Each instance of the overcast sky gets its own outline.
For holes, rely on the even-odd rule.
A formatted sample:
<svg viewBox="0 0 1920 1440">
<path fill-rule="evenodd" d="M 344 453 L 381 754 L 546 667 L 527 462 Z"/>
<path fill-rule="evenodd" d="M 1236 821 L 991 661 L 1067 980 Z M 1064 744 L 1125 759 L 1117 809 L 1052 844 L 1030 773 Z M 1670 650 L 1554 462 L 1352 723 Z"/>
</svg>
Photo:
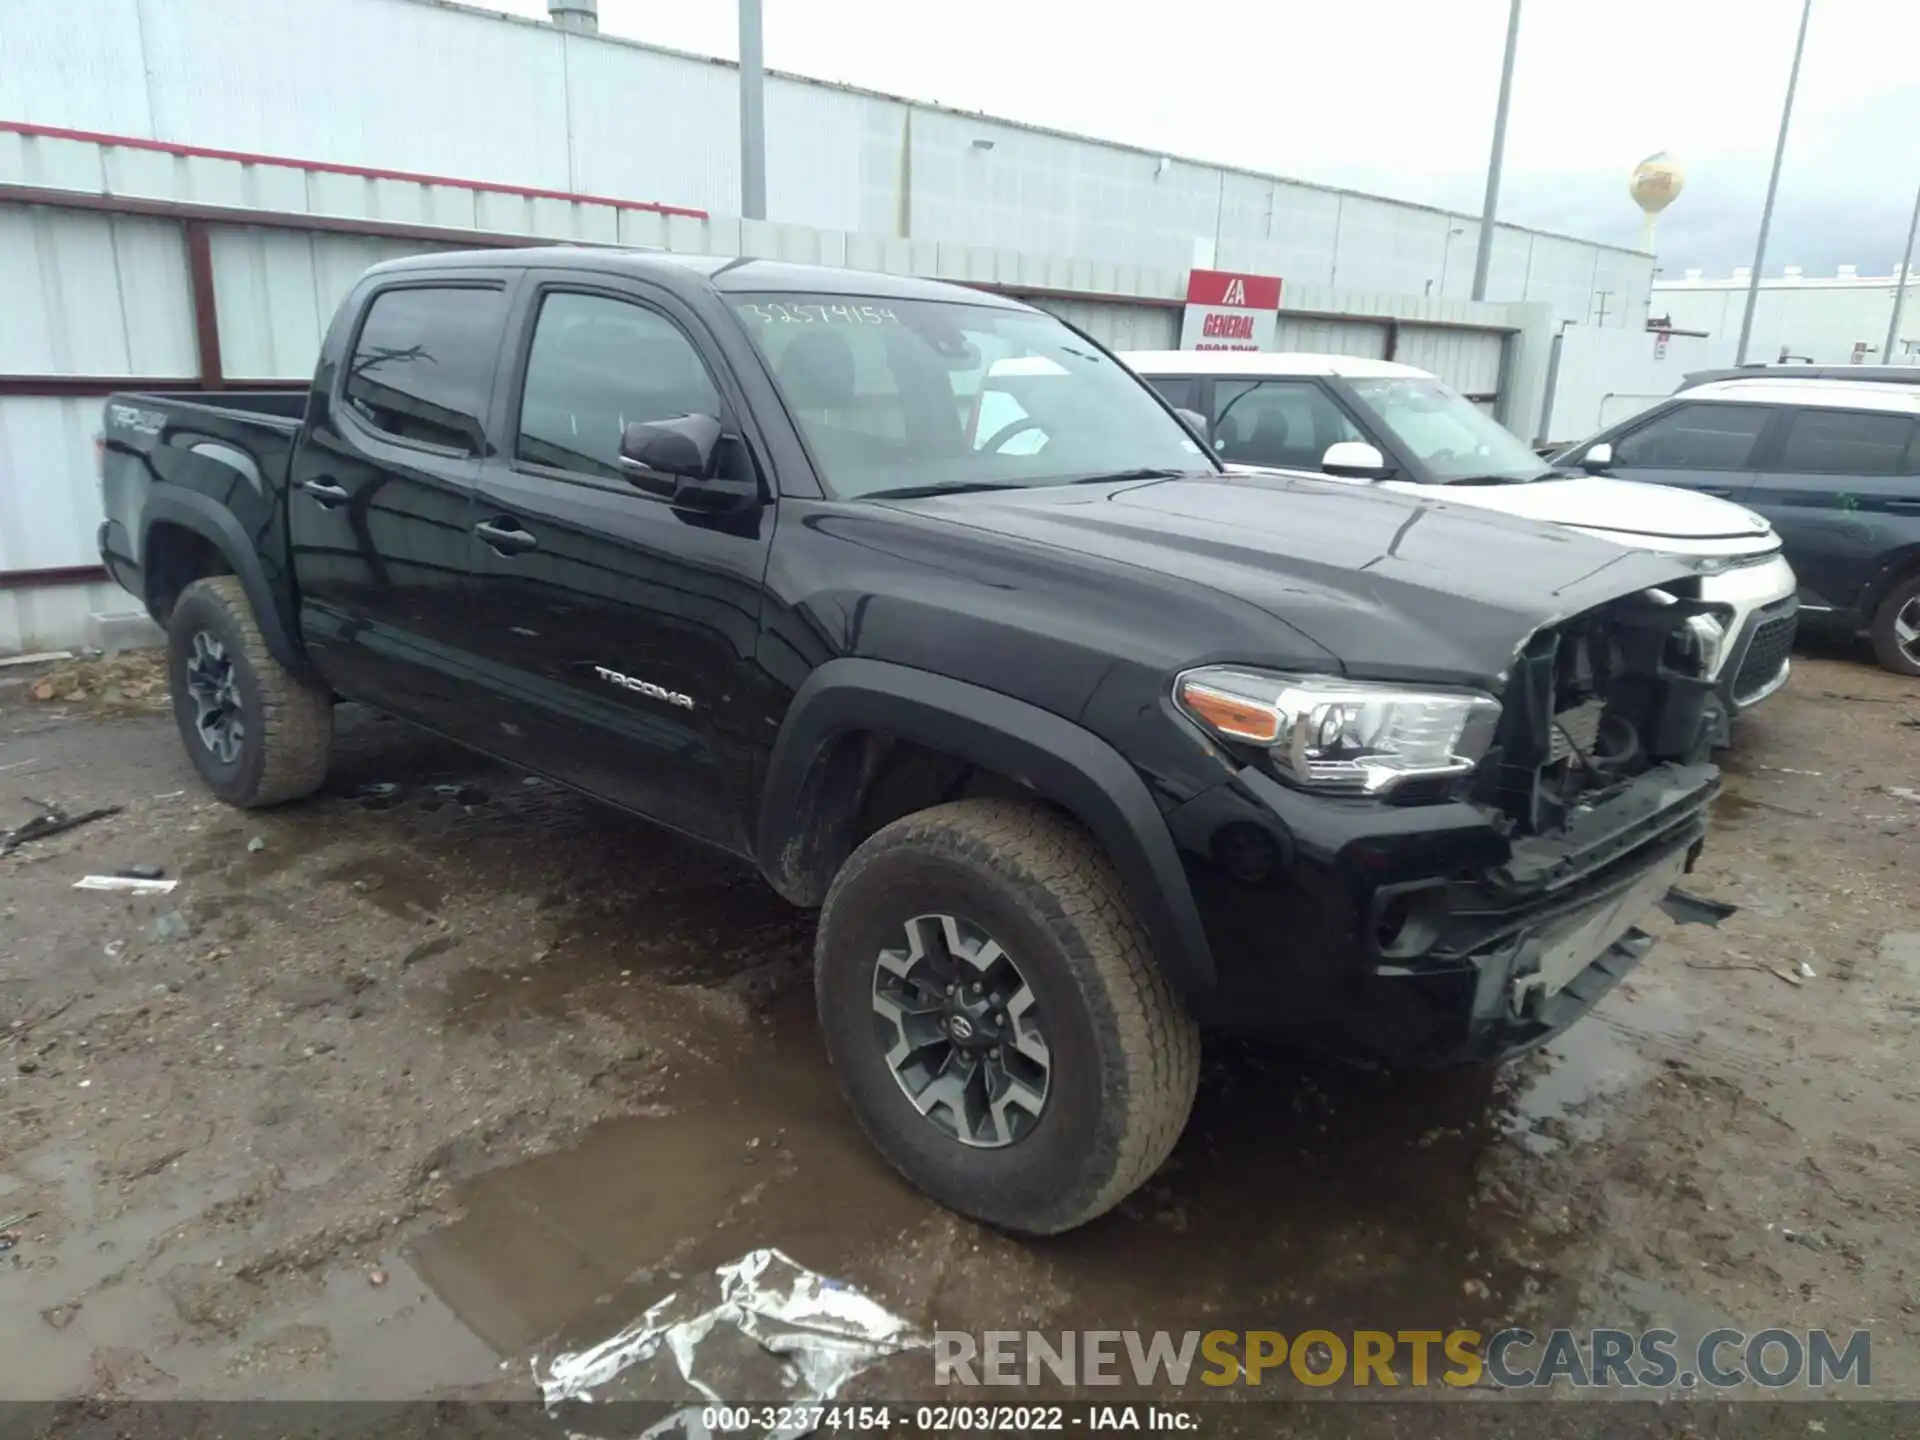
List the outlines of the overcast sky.
<svg viewBox="0 0 1920 1440">
<path fill-rule="evenodd" d="M 1203 0 L 1134 5 L 1054 0 L 764 0 L 766 61 L 769 67 L 1212 161 L 1474 211 L 1480 206 L 1508 7 L 1507 0 Z M 1687 165 L 1686 191 L 1660 222 L 1661 269 L 1671 275 L 1693 265 L 1719 275 L 1750 259 L 1801 6 L 1799 0 L 1525 0 L 1500 218 L 1617 243 L 1635 244 L 1641 219 L 1625 190 L 1634 163 L 1663 149 Z M 1766 270 L 1797 263 L 1816 275 L 1845 262 L 1884 275 L 1898 259 L 1920 174 L 1920 0 L 1816 0 Z M 704 54 L 737 58 L 736 0 L 599 0 L 603 32 Z M 495 8 L 544 16 L 546 0 L 492 0 Z"/>
</svg>

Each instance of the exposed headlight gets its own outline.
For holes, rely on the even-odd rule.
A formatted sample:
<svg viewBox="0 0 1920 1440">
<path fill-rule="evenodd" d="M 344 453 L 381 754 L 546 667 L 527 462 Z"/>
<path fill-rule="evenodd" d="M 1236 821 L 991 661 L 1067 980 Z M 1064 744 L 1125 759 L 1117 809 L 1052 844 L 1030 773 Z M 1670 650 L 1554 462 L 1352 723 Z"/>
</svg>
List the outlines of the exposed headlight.
<svg viewBox="0 0 1920 1440">
<path fill-rule="evenodd" d="M 1409 778 L 1459 775 L 1471 770 L 1491 743 L 1500 713 L 1498 701 L 1480 694 L 1412 689 L 1393 685 L 1207 666 L 1181 674 L 1175 682 L 1174 697 L 1182 711 L 1220 738 L 1268 748 L 1285 777 L 1306 788 L 1337 793 L 1378 794 Z"/>
<path fill-rule="evenodd" d="M 1694 647 L 1700 658 L 1703 676 L 1709 679 L 1716 679 L 1724 661 L 1727 635 L 1725 624 L 1710 614 L 1697 614 L 1687 618 L 1686 628 L 1693 641 Z"/>
</svg>

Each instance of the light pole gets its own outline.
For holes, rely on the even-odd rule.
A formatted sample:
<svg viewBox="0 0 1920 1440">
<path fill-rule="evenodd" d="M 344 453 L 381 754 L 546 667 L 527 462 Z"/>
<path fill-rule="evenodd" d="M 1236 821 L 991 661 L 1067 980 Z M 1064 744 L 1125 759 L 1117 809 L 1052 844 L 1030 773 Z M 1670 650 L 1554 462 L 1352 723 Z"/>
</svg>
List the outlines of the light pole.
<svg viewBox="0 0 1920 1440">
<path fill-rule="evenodd" d="M 1916 234 L 1920 229 L 1920 189 L 1917 189 L 1913 214 L 1899 272 L 1896 276 L 1893 303 L 1886 343 L 1882 353 L 1883 363 L 1894 363 L 1894 348 L 1898 341 L 1898 333 L 1907 286 L 1910 283 Z"/>
<path fill-rule="evenodd" d="M 1477 302 L 1485 299 L 1493 240 L 1521 12 L 1521 0 L 1510 0 L 1510 13 L 1488 173 L 1470 297 Z"/>
<path fill-rule="evenodd" d="M 761 0 L 738 0 L 738 14 L 740 55 L 739 86 L 741 157 L 741 214 L 746 219 L 766 219 L 766 194 L 763 55 L 761 13 Z"/>
<path fill-rule="evenodd" d="M 1798 79 L 1811 12 L 1813 0 L 1803 0 L 1803 8 L 1761 220 L 1735 359 L 1736 366 L 1745 364 L 1755 315 L 1766 248 Z"/>
</svg>

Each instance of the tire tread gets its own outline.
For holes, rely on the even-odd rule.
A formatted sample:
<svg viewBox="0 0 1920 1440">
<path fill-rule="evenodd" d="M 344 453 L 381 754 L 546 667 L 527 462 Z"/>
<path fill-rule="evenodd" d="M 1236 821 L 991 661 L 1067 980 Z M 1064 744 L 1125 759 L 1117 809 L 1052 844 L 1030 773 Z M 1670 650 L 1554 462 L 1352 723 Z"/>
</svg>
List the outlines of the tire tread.
<svg viewBox="0 0 1920 1440">
<path fill-rule="evenodd" d="M 1143 928 L 1127 902 L 1120 877 L 1094 838 L 1072 819 L 1044 805 L 1014 800 L 974 799 L 942 804 L 899 819 L 864 842 L 836 876 L 822 909 L 820 936 L 831 934 L 834 909 L 846 889 L 876 855 L 903 846 L 955 855 L 991 872 L 1034 910 L 1066 955 L 1084 957 L 1078 978 L 1099 992 L 1088 997 L 1097 1030 L 1105 1030 L 1103 1092 L 1120 1100 L 1120 1124 L 1108 1131 L 1112 1153 L 1093 1168 L 1098 1182 L 1080 1194 L 1060 1196 L 1053 1212 L 1018 1227 L 1031 1233 L 1055 1233 L 1076 1227 L 1112 1208 L 1149 1178 L 1168 1157 L 1185 1126 L 1197 1088 L 1200 1065 L 1199 1027 L 1186 1015 L 1153 956 Z"/>
<path fill-rule="evenodd" d="M 260 729 L 265 759 L 259 779 L 249 795 L 234 802 L 245 808 L 267 807 L 300 798 L 315 792 L 326 779 L 332 736 L 332 695 L 293 674 L 275 658 L 264 640 L 242 582 L 234 575 L 220 575 L 197 580 L 183 591 L 176 608 L 198 593 L 225 613 L 237 632 L 244 659 L 252 671 L 261 698 L 263 713 Z"/>
</svg>

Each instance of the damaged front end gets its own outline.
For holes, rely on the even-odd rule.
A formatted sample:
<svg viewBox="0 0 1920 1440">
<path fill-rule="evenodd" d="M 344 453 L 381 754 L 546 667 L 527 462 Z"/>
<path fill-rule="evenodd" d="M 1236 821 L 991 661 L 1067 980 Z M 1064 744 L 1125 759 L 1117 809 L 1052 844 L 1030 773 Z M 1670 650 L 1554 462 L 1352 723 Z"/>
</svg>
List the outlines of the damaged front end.
<svg viewBox="0 0 1920 1440">
<path fill-rule="evenodd" d="M 1715 608 L 1670 589 L 1641 590 L 1539 628 L 1521 644 L 1500 682 L 1498 719 L 1477 761 L 1455 776 L 1407 780 L 1371 797 L 1312 794 L 1266 751 L 1252 753 L 1231 781 L 1180 807 L 1171 818 L 1220 968 L 1219 985 L 1199 1009 L 1212 1022 L 1340 1035 L 1344 1048 L 1395 1064 L 1498 1061 L 1523 1052 L 1570 1025 L 1635 965 L 1652 943 L 1640 926 L 1697 859 L 1720 774 L 1706 758 L 1713 675 L 1725 632 Z"/>
<path fill-rule="evenodd" d="M 1476 770 L 1467 796 L 1509 841 L 1505 860 L 1448 880 L 1442 889 L 1447 925 L 1426 962 L 1467 966 L 1477 975 L 1463 1052 L 1475 1058 L 1502 1058 L 1535 1046 L 1572 1023 L 1632 967 L 1652 944 L 1638 923 L 1662 903 L 1700 854 L 1720 773 L 1708 760 L 1714 675 L 1727 636 L 1717 608 L 1661 588 L 1636 593 L 1534 633 L 1515 656 L 1494 743 Z"/>
</svg>

